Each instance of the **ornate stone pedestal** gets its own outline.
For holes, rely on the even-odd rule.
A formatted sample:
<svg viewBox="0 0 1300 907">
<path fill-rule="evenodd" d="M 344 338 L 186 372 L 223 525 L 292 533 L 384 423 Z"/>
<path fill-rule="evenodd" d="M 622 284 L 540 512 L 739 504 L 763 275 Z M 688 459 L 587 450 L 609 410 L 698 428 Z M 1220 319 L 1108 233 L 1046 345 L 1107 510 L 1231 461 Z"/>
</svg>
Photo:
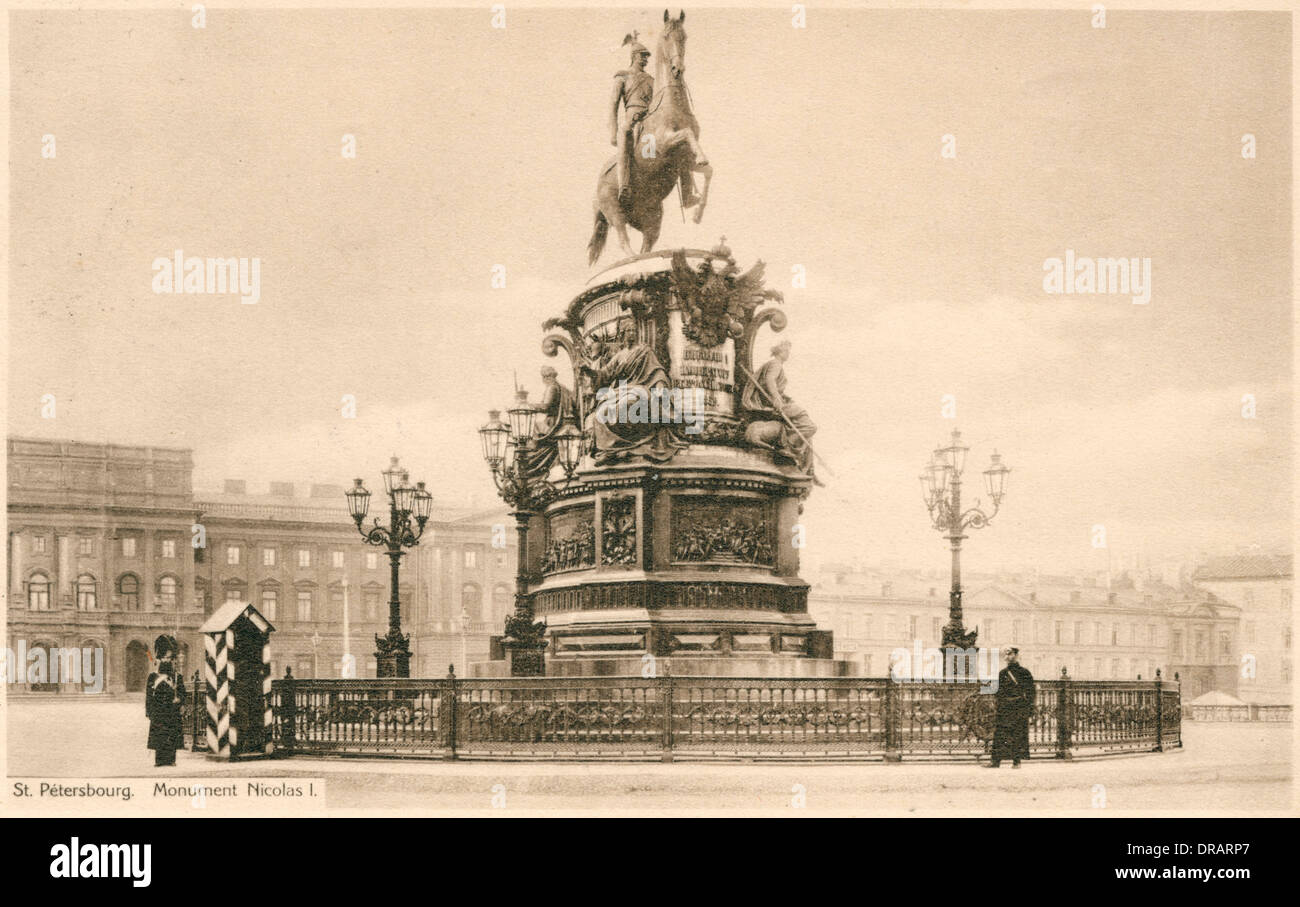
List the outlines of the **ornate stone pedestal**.
<svg viewBox="0 0 1300 907">
<path fill-rule="evenodd" d="M 411 653 L 409 647 L 409 637 L 391 628 L 386 636 L 376 636 L 376 678 L 409 678 Z"/>
<path fill-rule="evenodd" d="M 570 480 L 551 478 L 557 492 L 527 524 L 527 597 L 535 619 L 546 623 L 548 675 L 642 674 L 658 670 L 659 659 L 672 673 L 730 676 L 842 676 L 847 670 L 831 661 L 831 633 L 819 630 L 807 612 L 808 584 L 799 577 L 800 514 L 813 483 L 807 435 L 816 429 L 784 393 L 784 353 L 759 370 L 751 360 L 760 327 L 783 330 L 786 318 L 778 309 L 758 307 L 780 295 L 761 288 L 761 264 L 742 276 L 725 248 L 627 264 L 621 276 L 594 287 L 572 301 L 565 316 L 547 324 L 567 332 L 547 337 L 543 349 L 552 355 L 564 348 L 575 363 L 576 403 L 588 441 L 587 454 Z M 499 665 L 482 665 L 473 674 L 500 674 Z"/>
</svg>

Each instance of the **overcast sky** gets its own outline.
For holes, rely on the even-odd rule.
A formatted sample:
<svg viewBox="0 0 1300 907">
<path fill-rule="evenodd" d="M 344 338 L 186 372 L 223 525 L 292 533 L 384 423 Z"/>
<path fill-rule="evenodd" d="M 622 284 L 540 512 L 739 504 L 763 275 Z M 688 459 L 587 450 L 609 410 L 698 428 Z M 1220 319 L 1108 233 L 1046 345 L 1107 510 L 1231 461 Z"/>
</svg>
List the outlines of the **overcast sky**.
<svg viewBox="0 0 1300 907">
<path fill-rule="evenodd" d="M 1105 524 L 1115 564 L 1255 545 L 1290 547 L 1291 497 L 1290 21 L 1279 16 L 1109 13 L 1106 29 L 1091 28 L 1087 13 L 813 11 L 807 30 L 792 29 L 787 11 L 688 10 L 687 77 L 716 176 L 703 225 L 683 224 L 671 199 L 660 247 L 713 245 L 724 233 L 742 267 L 765 259 L 771 285 L 786 292 L 789 390 L 820 426 L 816 444 L 834 472 L 808 502 L 809 561 L 892 558 L 914 565 L 943 565 L 943 540 L 929 527 L 915 476 L 954 422 L 941 417 L 941 396 L 953 393 L 975 474 L 996 446 L 1013 470 L 1003 513 L 968 544 L 970 568 L 1038 564 L 1045 570 L 1106 565 L 1089 543 L 1093 524 Z M 16 13 L 11 21 L 11 257 L 9 429 L 12 434 L 193 447 L 200 489 L 227 478 L 337 482 L 362 474 L 372 486 L 393 451 L 450 502 L 494 500 L 474 430 L 511 395 L 512 371 L 537 395 L 542 323 L 584 288 L 594 178 L 609 154 L 605 109 L 624 34 L 635 27 L 652 49 L 662 9 L 536 13 L 510 7 L 506 30 L 491 29 L 488 12 L 209 12 L 206 29 L 192 29 L 189 12 Z M 1152 299 L 1043 293 L 1043 261 L 1066 253 L 1152 259 Z M 153 259 L 185 254 L 261 258 L 261 299 L 152 293 Z M 41 395 L 57 396 L 57 419 L 40 418 Z M 357 419 L 340 417 L 342 395 L 356 395 Z M 1242 418 L 1242 395 L 1255 394 L 1258 418 Z M 344 133 L 356 135 L 357 158 L 339 154 Z M 807 289 L 790 287 L 792 266 L 806 267 Z M 1242 158 L 1242 134 L 1256 136 L 1257 158 Z M 489 287 L 494 264 L 506 266 L 507 287 Z M 956 137 L 956 159 L 940 157 L 943 135 Z M 40 156 L 44 135 L 56 136 L 57 158 Z"/>
</svg>

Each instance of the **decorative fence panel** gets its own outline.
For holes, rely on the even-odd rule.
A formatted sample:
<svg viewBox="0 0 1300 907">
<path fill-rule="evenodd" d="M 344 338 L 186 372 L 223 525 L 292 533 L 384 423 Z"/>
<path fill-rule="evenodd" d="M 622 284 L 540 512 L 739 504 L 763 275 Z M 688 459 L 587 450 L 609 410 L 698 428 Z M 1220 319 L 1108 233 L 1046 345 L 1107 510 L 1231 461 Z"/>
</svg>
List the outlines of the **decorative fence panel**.
<svg viewBox="0 0 1300 907">
<path fill-rule="evenodd" d="M 691 759 L 976 759 L 990 751 L 997 711 L 993 692 L 976 683 L 910 682 L 863 678 L 780 678 L 654 677 L 460 679 L 452 676 L 436 680 L 281 680 L 272 685 L 276 749 L 293 753 L 450 757 L 656 760 Z M 1181 747 L 1181 705 L 1176 682 L 1038 681 L 1035 708 L 1029 725 L 1031 753 L 1040 758 Z"/>
<path fill-rule="evenodd" d="M 272 707 L 275 716 L 273 738 L 276 748 L 303 753 L 377 755 L 443 755 L 448 749 L 443 712 L 448 706 L 445 681 L 390 679 L 378 680 L 334 679 L 330 680 L 279 680 L 272 684 Z"/>
<path fill-rule="evenodd" d="M 680 677 L 662 679 L 671 709 L 671 721 L 666 729 L 672 753 L 683 758 L 780 756 L 811 757 L 884 757 L 887 748 L 886 685 L 885 680 L 849 679 L 738 679 Z"/>
<path fill-rule="evenodd" d="M 193 751 L 204 751 L 208 749 L 205 730 L 206 726 L 205 715 L 205 688 L 198 671 L 195 671 L 190 683 L 186 685 L 181 704 L 181 719 L 183 739 L 186 747 Z"/>
<path fill-rule="evenodd" d="M 455 681 L 455 745 L 458 756 L 484 755 L 575 757 L 659 757 L 663 749 L 664 700 L 655 681 L 637 678 L 515 678 L 507 679 Z"/>
</svg>

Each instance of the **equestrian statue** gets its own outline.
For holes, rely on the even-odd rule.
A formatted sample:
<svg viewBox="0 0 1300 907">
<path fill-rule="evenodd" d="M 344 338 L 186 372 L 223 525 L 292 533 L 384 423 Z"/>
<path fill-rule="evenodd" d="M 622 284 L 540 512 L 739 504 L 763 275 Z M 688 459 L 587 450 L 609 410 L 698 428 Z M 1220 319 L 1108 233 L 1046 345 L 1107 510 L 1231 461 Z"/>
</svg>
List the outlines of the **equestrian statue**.
<svg viewBox="0 0 1300 907">
<path fill-rule="evenodd" d="M 635 32 L 624 37 L 624 46 L 630 45 L 630 68 L 616 73 L 610 108 L 610 140 L 618 153 L 601 169 L 593 202 L 594 230 L 588 246 L 589 264 L 594 264 L 602 254 L 611 225 L 624 256 L 634 255 L 627 234 L 628 225 L 642 233 L 642 254 L 652 250 L 660 234 L 664 199 L 678 186 L 683 210 L 694 207 L 693 222 L 699 223 L 706 205 L 712 169 L 698 141 L 700 129 L 684 79 L 686 37 L 683 10 L 675 20 L 664 10 L 664 26 L 656 46 L 654 78 L 644 71 L 651 52 L 638 42 Z M 692 173 L 703 174 L 703 187 L 697 194 Z"/>
</svg>

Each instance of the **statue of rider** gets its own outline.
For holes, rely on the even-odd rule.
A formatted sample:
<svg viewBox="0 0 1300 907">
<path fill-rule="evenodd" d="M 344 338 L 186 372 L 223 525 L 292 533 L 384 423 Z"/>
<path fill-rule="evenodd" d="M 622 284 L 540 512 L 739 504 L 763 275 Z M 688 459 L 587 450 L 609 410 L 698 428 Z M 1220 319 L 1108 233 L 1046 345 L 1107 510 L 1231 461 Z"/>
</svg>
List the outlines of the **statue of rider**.
<svg viewBox="0 0 1300 907">
<path fill-rule="evenodd" d="M 630 199 L 630 184 L 631 156 L 640 137 L 642 121 L 648 113 L 654 93 L 654 78 L 645 70 L 651 52 L 636 40 L 636 32 L 625 36 L 624 45 L 630 44 L 630 69 L 619 71 L 616 75 L 610 113 L 611 144 L 617 147 L 617 168 L 620 204 L 626 207 Z M 625 107 L 625 118 L 620 129 L 618 116 L 620 103 Z"/>
</svg>

